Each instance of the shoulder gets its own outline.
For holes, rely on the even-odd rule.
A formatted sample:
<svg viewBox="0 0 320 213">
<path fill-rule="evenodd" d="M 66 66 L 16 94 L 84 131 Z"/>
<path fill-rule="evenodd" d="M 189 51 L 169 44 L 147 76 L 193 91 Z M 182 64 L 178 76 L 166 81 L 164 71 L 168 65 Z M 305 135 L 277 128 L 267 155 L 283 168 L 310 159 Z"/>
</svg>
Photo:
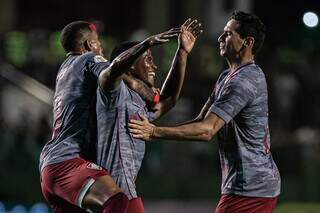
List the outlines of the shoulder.
<svg viewBox="0 0 320 213">
<path fill-rule="evenodd" d="M 261 78 L 265 78 L 265 76 L 262 70 L 258 65 L 254 64 L 253 64 L 251 65 L 250 65 L 246 67 L 241 71 L 239 76 L 244 77 L 251 79 L 252 77 L 252 79 Z"/>
<path fill-rule="evenodd" d="M 230 88 L 234 88 L 237 92 L 242 92 L 247 91 L 247 92 L 251 91 L 252 93 L 256 93 L 258 87 L 259 87 L 260 82 L 265 80 L 264 75 L 262 71 L 257 65 L 253 64 L 243 68 L 231 78 L 228 84 L 229 89 Z"/>
<path fill-rule="evenodd" d="M 254 64 L 246 67 L 245 67 L 238 72 L 232 79 L 230 82 L 231 83 L 235 83 L 243 85 L 244 84 L 258 84 L 265 80 L 265 76 L 263 72 L 260 67 Z"/>
<path fill-rule="evenodd" d="M 104 62 L 108 62 L 108 60 L 103 57 L 104 56 L 94 54 L 93 52 L 90 52 L 82 54 L 79 58 L 80 59 L 83 61 L 90 63 L 97 63 Z"/>
</svg>

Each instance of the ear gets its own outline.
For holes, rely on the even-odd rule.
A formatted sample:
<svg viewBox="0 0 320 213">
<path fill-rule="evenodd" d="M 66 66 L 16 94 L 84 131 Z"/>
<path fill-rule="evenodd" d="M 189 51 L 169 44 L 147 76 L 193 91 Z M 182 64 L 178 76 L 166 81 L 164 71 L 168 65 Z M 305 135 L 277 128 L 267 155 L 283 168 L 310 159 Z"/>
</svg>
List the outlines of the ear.
<svg viewBox="0 0 320 213">
<path fill-rule="evenodd" d="M 88 39 L 84 41 L 83 45 L 85 50 L 88 51 L 92 51 L 93 47 L 92 49 L 92 44 Z"/>
<path fill-rule="evenodd" d="M 252 48 L 254 44 L 255 40 L 254 37 L 250 37 L 252 36 L 248 37 L 247 38 L 245 41 L 244 46 L 247 47 L 251 47 Z"/>
</svg>

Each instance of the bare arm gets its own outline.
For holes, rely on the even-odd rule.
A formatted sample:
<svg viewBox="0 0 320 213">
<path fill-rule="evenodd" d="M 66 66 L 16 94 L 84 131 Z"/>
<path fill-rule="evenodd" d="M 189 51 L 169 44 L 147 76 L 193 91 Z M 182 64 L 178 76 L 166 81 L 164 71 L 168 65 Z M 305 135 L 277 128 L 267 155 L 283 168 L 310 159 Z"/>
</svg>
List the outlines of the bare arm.
<svg viewBox="0 0 320 213">
<path fill-rule="evenodd" d="M 178 47 L 173 60 L 172 65 L 165 81 L 162 87 L 161 92 L 161 98 L 159 104 L 155 105 L 156 113 L 156 119 L 162 115 L 172 108 L 175 104 L 180 94 L 184 79 L 187 60 L 187 56 L 191 51 L 194 45 L 197 36 L 202 32 L 201 28 L 201 24 L 194 20 L 188 19 L 181 27 L 182 31 L 178 39 Z"/>
<path fill-rule="evenodd" d="M 170 38 L 176 37 L 180 32 L 180 28 L 175 28 L 160 34 L 150 37 L 138 44 L 124 52 L 114 59 L 108 68 L 102 71 L 99 76 L 99 84 L 102 89 L 106 90 L 115 88 L 119 84 L 123 74 L 128 71 L 138 57 L 142 54 L 149 48 L 156 45 L 162 44 L 168 42 Z"/>
<path fill-rule="evenodd" d="M 213 137 L 224 125 L 226 122 L 215 114 L 210 112 L 208 112 L 204 119 L 200 121 L 187 124 L 181 125 L 174 127 L 159 127 L 149 123 L 147 119 L 142 115 L 142 121 L 136 120 L 131 120 L 129 124 L 130 131 L 135 138 L 140 138 L 144 140 L 148 141 L 154 138 L 168 139 L 175 140 L 191 140 L 210 141 Z"/>
</svg>

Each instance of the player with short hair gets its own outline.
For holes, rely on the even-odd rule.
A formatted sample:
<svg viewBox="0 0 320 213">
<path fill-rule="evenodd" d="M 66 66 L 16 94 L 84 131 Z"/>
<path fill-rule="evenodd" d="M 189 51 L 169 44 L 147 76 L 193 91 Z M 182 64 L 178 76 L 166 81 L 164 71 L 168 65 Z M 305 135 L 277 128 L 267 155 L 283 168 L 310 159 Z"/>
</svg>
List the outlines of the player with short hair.
<svg viewBox="0 0 320 213">
<path fill-rule="evenodd" d="M 127 197 L 108 174 L 108 172 L 90 161 L 88 161 L 88 144 L 95 144 L 96 140 L 96 121 L 95 112 L 97 81 L 100 73 L 109 67 L 110 63 L 105 60 L 102 55 L 102 51 L 95 25 L 91 23 L 82 21 L 77 21 L 71 23 L 64 27 L 61 34 L 61 43 L 68 56 L 61 66 L 56 79 L 56 86 L 55 90 L 53 112 L 54 116 L 52 140 L 45 144 L 40 156 L 41 187 L 44 196 L 51 206 L 54 212 L 86 212 L 85 208 L 98 208 L 103 212 L 121 213 L 126 211 L 129 202 Z M 138 81 L 133 80 L 126 83 L 140 92 L 143 88 Z"/>
<path fill-rule="evenodd" d="M 130 120 L 130 130 L 134 137 L 149 141 L 154 138 L 210 141 L 217 133 L 222 174 L 221 198 L 214 212 L 218 213 L 234 212 L 241 213 L 251 213 L 255 212 L 264 213 L 272 212 L 276 204 L 280 189 L 280 177 L 279 172 L 270 152 L 270 138 L 268 122 L 268 101 L 267 86 L 265 76 L 260 67 L 253 60 L 263 44 L 265 36 L 265 26 L 257 16 L 239 11 L 235 11 L 226 25 L 222 34 L 218 39 L 220 46 L 220 55 L 226 58 L 229 68 L 221 73 L 212 93 L 197 118 L 187 123 L 173 127 L 159 127 L 149 123 L 147 119 L 142 116 L 142 121 Z"/>
<path fill-rule="evenodd" d="M 130 200 L 128 212 L 133 213 L 142 213 L 144 210 L 142 202 L 136 191 L 135 182 L 144 156 L 145 148 L 145 143 L 141 140 L 135 139 L 130 135 L 127 124 L 130 119 L 139 119 L 139 115 L 143 114 L 151 120 L 157 119 L 174 106 L 179 96 L 183 84 L 185 72 L 187 57 L 194 45 L 197 36 L 202 32 L 200 24 L 195 20 L 188 19 L 181 27 L 181 33 L 178 38 L 178 47 L 170 70 L 162 89 L 159 103 L 155 103 L 153 108 L 148 107 L 146 101 L 135 91 L 127 87 L 122 80 L 123 76 L 118 74 L 126 71 L 129 76 L 139 79 L 149 86 L 151 90 L 154 86 L 157 67 L 153 62 L 153 58 L 150 49 L 151 47 L 165 43 L 169 41 L 168 37 L 162 33 L 142 42 L 125 42 L 116 47 L 113 51 L 111 58 L 112 62 L 106 71 L 103 71 L 99 77 L 99 86 L 97 94 L 98 135 L 97 156 L 97 164 L 107 169 L 112 177 Z M 119 66 L 119 64 L 124 64 L 127 66 Z"/>
</svg>

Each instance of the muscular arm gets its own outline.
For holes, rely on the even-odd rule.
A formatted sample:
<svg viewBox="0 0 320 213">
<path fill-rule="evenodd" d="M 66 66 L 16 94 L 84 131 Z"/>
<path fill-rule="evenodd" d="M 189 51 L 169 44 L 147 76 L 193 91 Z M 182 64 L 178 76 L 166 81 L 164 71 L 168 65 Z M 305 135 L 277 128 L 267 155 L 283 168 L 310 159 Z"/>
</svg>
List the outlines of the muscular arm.
<svg viewBox="0 0 320 213">
<path fill-rule="evenodd" d="M 131 120 L 129 124 L 130 130 L 134 137 L 143 139 L 144 140 L 150 140 L 154 138 L 168 139 L 173 140 L 193 140 L 206 141 L 210 141 L 213 137 L 224 125 L 226 122 L 216 115 L 216 114 L 209 112 L 203 120 L 187 124 L 181 125 L 174 127 L 159 127 L 152 124 L 148 122 L 148 121 L 144 116 L 142 121 L 135 120 Z"/>
<path fill-rule="evenodd" d="M 103 70 L 99 76 L 99 84 L 100 86 L 103 90 L 112 89 L 119 85 L 123 73 L 127 72 L 129 69 L 133 64 L 138 57 L 147 50 L 150 46 L 149 42 L 146 40 L 124 52 L 114 59 L 110 65 L 107 69 Z"/>
<path fill-rule="evenodd" d="M 178 41 L 178 48 L 174 57 L 171 68 L 163 85 L 161 91 L 161 96 L 159 104 L 155 106 L 156 112 L 156 119 L 162 115 L 172 108 L 175 104 L 179 97 L 184 80 L 187 58 L 188 55 L 191 51 L 194 45 L 197 36 L 202 32 L 201 28 L 201 24 L 194 20 L 189 19 L 181 26 L 182 32 L 179 36 Z"/>
<path fill-rule="evenodd" d="M 162 115 L 172 108 L 175 104 L 180 94 L 184 79 L 186 66 L 187 58 L 188 53 L 184 50 L 180 48 L 178 48 L 175 55 L 171 68 L 163 85 L 161 91 L 161 97 L 160 101 L 155 108 L 157 109 L 156 114 L 156 118 L 160 117 Z"/>
<path fill-rule="evenodd" d="M 138 57 L 142 54 L 148 49 L 153 46 L 161 44 L 168 42 L 171 38 L 175 37 L 181 32 L 180 28 L 174 28 L 170 30 L 153 36 L 151 36 L 138 44 L 125 51 L 115 58 L 112 62 L 109 67 L 101 72 L 99 76 L 99 84 L 102 89 L 106 90 L 115 88 L 120 82 L 122 78 L 124 73 L 128 71 L 129 69 L 134 63 Z"/>
</svg>

